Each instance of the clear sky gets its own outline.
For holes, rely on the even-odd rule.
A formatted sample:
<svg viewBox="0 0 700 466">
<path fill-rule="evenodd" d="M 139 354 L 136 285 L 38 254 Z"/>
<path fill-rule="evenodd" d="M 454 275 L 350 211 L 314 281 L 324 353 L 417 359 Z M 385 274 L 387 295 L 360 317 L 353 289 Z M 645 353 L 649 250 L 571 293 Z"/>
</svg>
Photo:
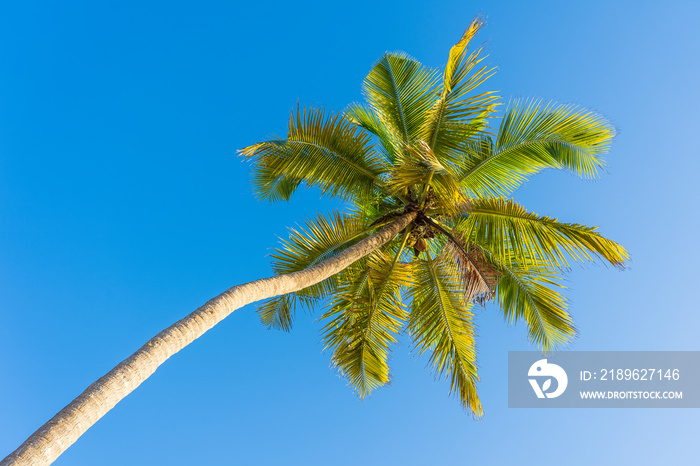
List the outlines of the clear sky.
<svg viewBox="0 0 700 466">
<path fill-rule="evenodd" d="M 567 296 L 580 334 L 570 350 L 699 350 L 697 289 L 699 170 L 700 7 L 695 1 L 484 2 L 480 1 L 231 2 L 227 1 L 54 2 L 25 0 L 0 6 L 0 458 L 5 456 L 81 391 L 165 327 L 232 285 L 270 275 L 269 251 L 294 223 L 337 206 L 314 191 L 301 192 L 288 204 L 261 204 L 252 197 L 248 166 L 236 157 L 234 150 L 284 131 L 289 113 L 297 101 L 338 110 L 359 99 L 361 80 L 384 51 L 404 50 L 427 65 L 438 67 L 473 16 L 487 14 L 488 24 L 477 40 L 486 43 L 499 72 L 487 85 L 505 97 L 536 97 L 578 104 L 599 111 L 613 121 L 619 132 L 608 158 L 608 173 L 589 183 L 562 172 L 544 172 L 515 194 L 516 199 L 541 214 L 593 225 L 628 248 L 634 261 L 626 272 L 598 266 L 576 267 L 569 276 Z M 407 340 L 393 352 L 393 383 L 362 403 L 330 368 L 315 317 L 301 315 L 291 334 L 265 330 L 248 305 L 164 364 L 153 376 L 103 418 L 55 463 L 60 465 L 185 464 L 387 464 L 697 464 L 699 410 L 519 410 L 507 408 L 507 351 L 529 349 L 525 328 L 508 326 L 492 305 L 479 312 L 480 394 L 486 413 L 479 422 L 466 415 L 444 381 L 434 381 L 423 358 L 414 358 Z"/>
</svg>

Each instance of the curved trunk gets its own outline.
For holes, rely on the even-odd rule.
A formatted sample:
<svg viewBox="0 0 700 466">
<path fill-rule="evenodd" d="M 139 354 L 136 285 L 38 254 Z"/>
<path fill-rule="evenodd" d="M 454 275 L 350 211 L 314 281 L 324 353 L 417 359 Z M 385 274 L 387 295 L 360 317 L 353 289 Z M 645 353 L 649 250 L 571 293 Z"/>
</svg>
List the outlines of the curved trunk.
<svg viewBox="0 0 700 466">
<path fill-rule="evenodd" d="M 257 280 L 233 287 L 211 300 L 192 313 L 156 335 L 137 351 L 91 385 L 80 395 L 28 438 L 20 447 L 0 462 L 0 466 L 11 465 L 45 465 L 53 462 L 89 428 L 120 401 L 150 376 L 165 361 L 211 328 L 235 310 L 247 304 L 268 298 L 300 290 L 332 276 L 389 241 L 415 219 L 417 213 L 411 212 L 403 215 L 377 233 L 348 248 L 335 256 L 299 272 Z"/>
</svg>

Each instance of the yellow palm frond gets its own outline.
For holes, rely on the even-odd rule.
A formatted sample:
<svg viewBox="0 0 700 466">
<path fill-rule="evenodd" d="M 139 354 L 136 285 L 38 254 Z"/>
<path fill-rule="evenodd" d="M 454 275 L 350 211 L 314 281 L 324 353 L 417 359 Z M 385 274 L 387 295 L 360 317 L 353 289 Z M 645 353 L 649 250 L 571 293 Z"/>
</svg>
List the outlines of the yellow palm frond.
<svg viewBox="0 0 700 466">
<path fill-rule="evenodd" d="M 438 376 L 450 378 L 451 392 L 457 394 L 463 406 L 477 416 L 482 416 L 482 408 L 476 390 L 478 379 L 476 361 L 475 333 L 472 321 L 473 315 L 469 310 L 473 303 L 464 298 L 458 273 L 453 263 L 443 256 L 432 259 L 428 252 L 428 260 L 416 260 L 415 283 L 410 289 L 409 294 L 412 304 L 409 326 L 409 332 L 415 343 L 419 354 L 430 353 L 429 360 Z"/>
<path fill-rule="evenodd" d="M 473 38 L 484 25 L 483 21 L 479 16 L 472 21 L 463 34 L 459 42 L 452 47 L 449 53 L 449 57 L 445 68 L 443 80 L 444 92 L 446 94 L 450 92 L 458 80 L 453 79 L 462 62 L 470 43 Z"/>
</svg>

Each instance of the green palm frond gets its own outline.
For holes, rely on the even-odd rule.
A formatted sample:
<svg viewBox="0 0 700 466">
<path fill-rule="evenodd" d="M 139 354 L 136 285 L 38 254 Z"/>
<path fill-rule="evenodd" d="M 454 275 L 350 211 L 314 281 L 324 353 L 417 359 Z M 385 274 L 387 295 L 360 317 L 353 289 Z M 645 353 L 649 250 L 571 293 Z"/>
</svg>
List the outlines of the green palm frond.
<svg viewBox="0 0 700 466">
<path fill-rule="evenodd" d="M 475 338 L 471 311 L 472 303 L 464 298 L 458 272 L 451 261 L 442 255 L 432 260 L 428 251 L 428 260 L 416 260 L 415 283 L 409 290 L 412 306 L 409 325 L 409 331 L 416 344 L 419 354 L 430 352 L 429 360 L 438 376 L 450 378 L 451 393 L 456 393 L 464 406 L 477 416 L 482 415 L 482 408 L 476 391 L 477 375 Z"/>
<path fill-rule="evenodd" d="M 387 163 L 393 164 L 400 155 L 404 144 L 401 135 L 391 131 L 379 118 L 370 107 L 360 104 L 354 103 L 347 107 L 345 111 L 346 118 L 352 123 L 368 131 L 377 137 L 379 141 L 378 149 L 386 159 Z"/>
<path fill-rule="evenodd" d="M 375 65 L 363 82 L 363 93 L 377 118 L 394 137 L 405 143 L 411 142 L 415 139 L 419 138 L 427 117 L 427 112 L 433 105 L 437 98 L 435 90 L 437 83 L 436 71 L 427 68 L 404 53 L 387 53 Z"/>
<path fill-rule="evenodd" d="M 506 319 L 513 324 L 523 319 L 527 322 L 529 339 L 544 351 L 550 351 L 567 343 L 577 334 L 567 307 L 566 301 L 562 295 L 553 288 L 564 288 L 558 281 L 561 277 L 560 273 L 543 264 L 539 267 L 514 265 L 514 261 L 501 261 L 494 255 L 488 255 L 495 268 L 501 272 L 495 294 L 496 300 L 503 311 Z"/>
<path fill-rule="evenodd" d="M 341 114 L 329 115 L 321 109 L 297 109 L 296 115 L 291 115 L 287 139 L 275 139 L 250 146 L 240 150 L 241 155 L 254 162 L 253 175 L 255 192 L 260 198 L 274 201 L 282 199 L 287 200 L 297 186 L 303 181 L 308 186 L 318 186 L 323 193 L 345 199 L 356 198 L 371 195 L 384 188 L 381 176 L 388 168 L 380 154 L 373 148 L 369 134 L 362 129 L 352 124 Z"/>
<path fill-rule="evenodd" d="M 327 216 L 319 215 L 314 219 L 307 221 L 305 225 L 297 229 L 291 228 L 288 240 L 282 240 L 282 247 L 271 252 L 273 270 L 278 276 L 303 270 L 335 255 L 364 238 L 372 229 L 367 224 L 367 219 L 360 216 L 349 216 L 335 212 Z M 287 331 L 291 329 L 294 311 L 299 304 L 309 309 L 319 300 L 335 290 L 342 276 L 336 275 L 297 292 L 268 299 L 259 306 L 258 312 L 262 323 L 269 328 L 274 328 Z"/>
<path fill-rule="evenodd" d="M 315 218 L 306 222 L 304 226 L 290 229 L 290 235 L 288 240 L 282 240 L 282 247 L 274 250 L 271 254 L 273 271 L 278 275 L 287 274 L 303 270 L 335 255 L 361 240 L 379 225 L 370 227 L 367 223 L 367 219 L 356 216 L 348 216 L 336 211 L 327 216 L 320 214 Z M 336 280 L 332 277 L 326 280 L 297 292 L 301 296 L 320 298 L 327 296 L 335 288 Z"/>
<path fill-rule="evenodd" d="M 500 126 L 495 143 L 487 138 L 472 146 L 470 159 L 459 176 L 462 187 L 476 197 L 504 195 L 514 190 L 531 175 L 547 168 L 565 168 L 582 177 L 593 178 L 604 165 L 602 155 L 606 153 L 615 132 L 609 122 L 599 115 L 568 105 L 549 104 L 545 105 L 538 101 L 516 102 L 508 108 Z"/>
<path fill-rule="evenodd" d="M 258 314 L 261 322 L 265 327 L 289 332 L 292 328 L 293 318 L 298 306 L 303 306 L 308 309 L 312 308 L 317 300 L 309 297 L 295 293 L 291 294 L 283 295 L 264 301 L 258 308 Z"/>
<path fill-rule="evenodd" d="M 254 168 L 252 182 L 254 193 L 261 199 L 266 199 L 272 203 L 289 200 L 301 183 L 301 179 L 291 177 L 285 174 L 277 174 L 273 171 L 263 169 L 260 165 Z"/>
<path fill-rule="evenodd" d="M 348 211 L 354 216 L 364 219 L 369 222 L 379 222 L 384 217 L 395 217 L 401 214 L 405 208 L 405 204 L 402 199 L 396 197 L 382 196 L 377 198 L 370 202 L 348 206 Z"/>
<path fill-rule="evenodd" d="M 398 253 L 393 256 L 382 251 L 375 251 L 362 266 L 362 272 L 343 282 L 337 289 L 332 300 L 329 311 L 322 317 L 329 320 L 324 327 L 324 339 L 327 349 L 333 349 L 332 362 L 349 382 L 361 398 L 368 396 L 374 389 L 389 382 L 389 371 L 388 360 L 391 346 L 395 342 L 408 316 L 401 300 L 401 289 L 412 284 L 412 267 L 410 263 L 401 263 L 399 260 L 408 234 L 404 234 L 403 240 Z"/>
<path fill-rule="evenodd" d="M 467 206 L 468 216 L 459 222 L 458 227 L 459 232 L 468 242 L 472 242 L 496 252 L 502 257 L 521 265 L 527 265 L 531 256 L 538 261 L 544 261 L 554 267 L 568 267 L 568 257 L 581 261 L 600 258 L 621 269 L 629 257 L 627 251 L 619 244 L 600 235 L 596 228 L 580 224 L 558 222 L 556 219 L 531 213 L 512 200 L 500 198 L 472 199 Z"/>
</svg>

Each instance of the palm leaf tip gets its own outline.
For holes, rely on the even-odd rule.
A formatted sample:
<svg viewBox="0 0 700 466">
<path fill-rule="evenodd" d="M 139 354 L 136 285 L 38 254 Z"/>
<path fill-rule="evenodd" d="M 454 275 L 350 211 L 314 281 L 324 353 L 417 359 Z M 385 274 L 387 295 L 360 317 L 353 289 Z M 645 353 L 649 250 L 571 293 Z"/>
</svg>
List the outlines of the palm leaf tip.
<svg viewBox="0 0 700 466">
<path fill-rule="evenodd" d="M 463 34 L 459 41 L 450 50 L 448 59 L 444 73 L 444 92 L 448 94 L 451 90 L 452 78 L 456 70 L 459 66 L 472 39 L 485 24 L 481 17 L 475 17 L 472 21 Z"/>
<path fill-rule="evenodd" d="M 259 306 L 258 312 L 261 323 L 269 329 L 272 328 L 289 332 L 292 327 L 292 315 L 293 313 L 292 304 L 288 295 L 284 295 L 275 298 L 269 299 Z"/>
</svg>

